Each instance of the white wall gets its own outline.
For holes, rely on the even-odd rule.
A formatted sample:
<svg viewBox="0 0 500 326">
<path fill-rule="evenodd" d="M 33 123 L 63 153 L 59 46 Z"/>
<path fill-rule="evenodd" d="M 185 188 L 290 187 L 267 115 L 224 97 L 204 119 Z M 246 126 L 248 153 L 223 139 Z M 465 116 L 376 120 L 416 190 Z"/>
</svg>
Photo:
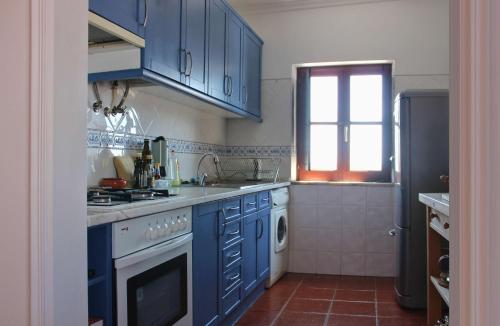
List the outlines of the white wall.
<svg viewBox="0 0 500 326">
<path fill-rule="evenodd" d="M 121 114 L 114 117 L 106 118 L 103 113 L 94 113 L 91 108 L 95 98 L 92 88 L 88 86 L 87 128 L 146 136 L 161 136 L 193 142 L 200 142 L 219 145 L 226 145 L 226 123 L 225 118 L 166 99 L 152 94 L 148 89 L 140 88 L 132 88 L 125 104 L 130 110 L 126 118 L 121 121 Z M 87 153 L 87 179 L 88 185 L 97 185 L 100 179 L 106 177 L 115 177 L 116 174 L 111 157 L 118 155 L 131 155 L 137 151 L 103 148 L 88 148 Z M 188 180 L 196 174 L 196 169 L 200 154 L 178 154 L 181 178 Z M 100 94 L 105 106 L 111 106 L 112 100 L 111 84 L 102 82 L 98 84 Z M 120 84 L 116 98 L 113 103 L 117 104 L 123 92 L 123 84 Z"/>
<path fill-rule="evenodd" d="M 54 326 L 87 325 L 87 258 L 86 233 L 87 229 L 86 218 L 86 177 L 84 173 L 86 167 L 85 152 L 86 126 L 85 122 L 87 65 L 87 11 L 88 2 L 83 0 L 56 0 L 54 4 L 55 9 L 54 80 L 54 142 L 53 165 L 54 177 L 53 181 L 54 193 L 53 211 L 54 281 Z"/>
<path fill-rule="evenodd" d="M 0 78 L 0 88 L 3 96 L 2 115 L 0 134 L 3 146 L 3 153 L 0 160 L 0 176 L 2 183 L 0 190 L 0 204 L 1 210 L 0 217 L 2 224 L 0 235 L 0 259 L 2 268 L 0 275 L 0 313 L 2 325 L 15 325 L 24 326 L 29 324 L 29 290 L 29 136 L 29 97 L 30 93 L 29 62 L 30 36 L 29 5 L 30 1 L 25 0 L 17 1 L 1 1 L 0 6 L 1 17 L 0 22 L 0 42 L 9 46 L 2 46 L 2 73 L 4 78 Z"/>
</svg>

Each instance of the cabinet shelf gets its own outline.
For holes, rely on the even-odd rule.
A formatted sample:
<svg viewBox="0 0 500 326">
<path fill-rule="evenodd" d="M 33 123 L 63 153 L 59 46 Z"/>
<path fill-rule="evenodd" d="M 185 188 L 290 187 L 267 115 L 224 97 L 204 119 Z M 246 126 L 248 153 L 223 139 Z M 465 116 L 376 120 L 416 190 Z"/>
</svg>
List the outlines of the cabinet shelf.
<svg viewBox="0 0 500 326">
<path fill-rule="evenodd" d="M 449 296 L 450 298 L 449 289 L 444 287 L 439 284 L 439 281 L 437 277 L 431 276 L 430 275 L 430 279 L 432 283 L 444 301 L 448 306 L 449 308 L 450 302 L 449 304 L 450 301 Z"/>
<path fill-rule="evenodd" d="M 445 229 L 443 225 L 441 224 L 437 218 L 432 218 L 430 224 L 429 223 L 430 228 L 437 232 L 437 233 L 448 241 L 449 241 L 449 230 Z"/>
</svg>

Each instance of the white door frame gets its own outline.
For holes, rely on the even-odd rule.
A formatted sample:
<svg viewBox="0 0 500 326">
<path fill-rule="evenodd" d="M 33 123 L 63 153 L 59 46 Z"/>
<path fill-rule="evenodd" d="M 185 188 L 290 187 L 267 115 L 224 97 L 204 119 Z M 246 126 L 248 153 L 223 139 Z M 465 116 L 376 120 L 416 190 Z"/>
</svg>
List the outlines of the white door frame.
<svg viewBox="0 0 500 326">
<path fill-rule="evenodd" d="M 53 153 L 53 129 L 54 81 L 53 77 L 54 65 L 54 0 L 31 0 L 30 4 L 31 20 L 30 69 L 31 96 L 30 103 L 30 242 L 30 318 L 32 326 L 47 326 L 54 325 L 53 288 L 53 218 L 52 199 L 53 189 L 52 185 L 53 175 L 52 167 Z"/>
<path fill-rule="evenodd" d="M 491 149 L 492 134 L 490 126 L 495 108 L 491 106 L 490 71 L 492 65 L 490 54 L 490 45 L 492 33 L 491 4 L 490 0 L 450 0 L 450 175 L 451 217 L 452 221 L 450 253 L 451 263 L 451 325 L 464 326 L 483 326 L 496 325 L 490 288 L 496 280 L 490 273 L 493 256 L 491 249 L 490 226 L 495 214 L 491 209 L 491 199 L 495 200 L 490 179 L 499 169 L 492 166 Z"/>
</svg>

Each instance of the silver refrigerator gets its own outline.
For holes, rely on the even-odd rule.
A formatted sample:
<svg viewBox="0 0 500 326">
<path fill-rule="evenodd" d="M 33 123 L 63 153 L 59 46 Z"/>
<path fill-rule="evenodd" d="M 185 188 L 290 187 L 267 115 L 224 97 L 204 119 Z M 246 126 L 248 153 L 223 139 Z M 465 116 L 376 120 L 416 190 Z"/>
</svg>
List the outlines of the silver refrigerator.
<svg viewBox="0 0 500 326">
<path fill-rule="evenodd" d="M 408 90 L 397 95 L 394 105 L 393 120 L 394 149 L 392 177 L 395 184 L 394 191 L 394 229 L 389 232 L 396 238 L 396 277 L 395 288 L 398 303 L 403 307 L 412 308 L 426 308 L 426 213 L 425 206 L 418 201 L 418 193 L 433 193 L 448 192 L 448 185 L 439 180 L 441 175 L 448 175 L 449 167 L 449 113 L 448 90 Z"/>
</svg>

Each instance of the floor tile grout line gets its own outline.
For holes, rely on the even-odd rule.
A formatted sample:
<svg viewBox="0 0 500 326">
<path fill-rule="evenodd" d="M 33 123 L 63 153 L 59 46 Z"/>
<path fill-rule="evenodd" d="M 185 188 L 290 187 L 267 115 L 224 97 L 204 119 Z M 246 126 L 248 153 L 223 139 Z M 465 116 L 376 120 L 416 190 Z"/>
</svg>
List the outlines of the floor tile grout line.
<svg viewBox="0 0 500 326">
<path fill-rule="evenodd" d="M 328 326 L 329 321 L 331 314 L 331 313 L 333 306 L 334 301 L 337 289 L 335 288 L 332 296 L 332 300 L 331 300 L 327 314 L 323 324 L 323 326 Z"/>
<path fill-rule="evenodd" d="M 270 325 L 271 326 L 275 325 L 275 324 L 281 316 L 289 302 L 290 302 L 300 286 L 303 282 L 303 279 L 300 280 L 302 281 L 300 281 L 292 292 L 290 296 L 286 301 L 279 311 L 275 318 L 273 320 Z"/>
<path fill-rule="evenodd" d="M 375 278 L 375 302 L 374 300 L 375 308 L 375 325 L 378 326 L 379 326 L 380 322 L 379 324 L 378 311 L 378 303 L 377 286 L 377 281 Z"/>
</svg>

